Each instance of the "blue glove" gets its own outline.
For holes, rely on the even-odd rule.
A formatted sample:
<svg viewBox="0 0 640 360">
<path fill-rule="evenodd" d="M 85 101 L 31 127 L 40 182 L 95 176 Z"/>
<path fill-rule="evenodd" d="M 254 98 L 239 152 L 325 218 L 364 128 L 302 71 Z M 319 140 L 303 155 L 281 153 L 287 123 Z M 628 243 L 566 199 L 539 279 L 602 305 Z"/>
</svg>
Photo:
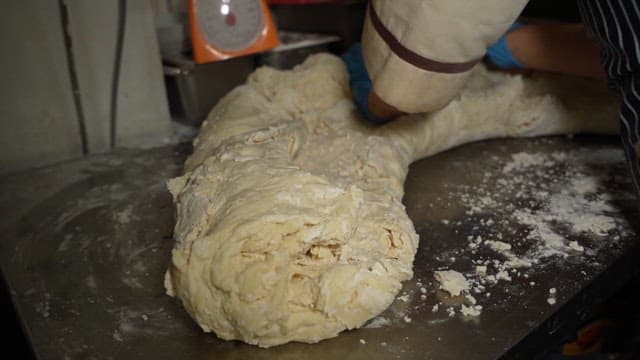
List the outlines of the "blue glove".
<svg viewBox="0 0 640 360">
<path fill-rule="evenodd" d="M 487 49 L 486 56 L 487 60 L 492 64 L 497 67 L 501 69 L 519 69 L 524 68 L 524 65 L 519 62 L 513 55 L 509 49 L 505 39 L 505 35 L 502 35 L 498 41 Z M 512 31 L 518 28 L 524 24 L 516 22 L 507 30 L 507 33 Z"/>
<path fill-rule="evenodd" d="M 353 99 L 363 116 L 369 121 L 376 124 L 381 124 L 387 122 L 388 120 L 377 116 L 371 113 L 368 107 L 368 97 L 371 91 L 372 85 L 365 66 L 362 51 L 361 43 L 355 43 L 342 55 L 342 59 L 346 64 L 349 75 L 349 82 L 351 89 Z"/>
</svg>

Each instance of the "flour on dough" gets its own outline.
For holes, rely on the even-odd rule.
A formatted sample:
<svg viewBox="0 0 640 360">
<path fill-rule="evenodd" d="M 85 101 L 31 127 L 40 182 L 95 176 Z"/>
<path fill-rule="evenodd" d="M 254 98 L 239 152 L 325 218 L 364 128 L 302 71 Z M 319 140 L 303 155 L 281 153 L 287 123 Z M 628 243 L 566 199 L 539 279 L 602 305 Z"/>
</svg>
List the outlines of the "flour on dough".
<svg viewBox="0 0 640 360">
<path fill-rule="evenodd" d="M 194 152 L 186 162 L 183 175 L 168 182 L 177 210 L 174 248 L 165 283 L 169 294 L 177 297 L 203 330 L 224 339 L 236 339 L 265 347 L 296 341 L 312 343 L 335 336 L 344 329 L 358 328 L 387 308 L 401 289 L 402 281 L 412 278 L 412 265 L 419 239 L 402 203 L 403 185 L 411 161 L 472 141 L 505 136 L 531 136 L 581 131 L 616 132 L 606 117 L 614 119 L 615 104 L 602 100 L 602 94 L 581 81 L 559 90 L 553 80 L 533 79 L 491 73 L 478 66 L 464 92 L 444 109 L 434 114 L 407 116 L 383 127 L 368 126 L 359 116 L 350 98 L 346 69 L 338 57 L 320 53 L 289 72 L 260 67 L 245 83 L 225 96 L 210 113 L 194 143 Z M 563 96 L 579 89 L 582 98 Z"/>
</svg>

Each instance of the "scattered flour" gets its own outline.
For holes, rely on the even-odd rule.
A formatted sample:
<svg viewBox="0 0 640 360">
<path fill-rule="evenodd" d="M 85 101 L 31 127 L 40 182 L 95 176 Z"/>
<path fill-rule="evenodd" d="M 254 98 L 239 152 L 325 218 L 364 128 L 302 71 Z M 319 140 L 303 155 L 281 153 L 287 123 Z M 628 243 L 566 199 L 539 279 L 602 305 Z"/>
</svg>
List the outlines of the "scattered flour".
<svg viewBox="0 0 640 360">
<path fill-rule="evenodd" d="M 487 289 L 501 282 L 510 282 L 515 277 L 527 279 L 543 259 L 555 257 L 562 259 L 572 256 L 581 256 L 587 262 L 589 254 L 606 244 L 612 244 L 620 239 L 621 224 L 625 221 L 613 203 L 612 193 L 606 185 L 612 178 L 611 172 L 598 170 L 600 165 L 610 168 L 612 164 L 624 164 L 624 158 L 620 149 L 609 149 L 559 151 L 551 153 L 515 153 L 507 162 L 497 157 L 490 158 L 502 166 L 498 174 L 486 171 L 480 185 L 455 187 L 449 196 L 467 207 L 466 215 L 479 225 L 472 228 L 470 233 L 462 234 L 468 243 L 464 251 L 472 256 L 472 271 L 461 273 L 453 270 L 435 271 L 434 276 L 441 288 L 454 297 L 465 292 L 465 304 L 446 307 L 449 318 L 456 315 L 456 306 L 462 316 L 478 316 L 483 308 L 471 294 L 483 294 L 483 302 L 489 301 L 491 294 Z M 556 288 L 551 288 L 546 302 L 553 306 L 556 302 Z M 454 227 L 461 222 L 448 220 L 441 223 Z M 439 309 L 439 303 L 430 308 L 435 314 Z M 525 280 L 530 287 L 537 286 L 536 282 Z M 497 223 L 495 219 L 501 219 L 500 227 L 496 228 Z M 449 257 L 449 262 L 453 264 L 456 257 Z"/>
<path fill-rule="evenodd" d="M 123 210 L 114 214 L 114 219 L 115 221 L 121 224 L 126 224 L 130 222 L 131 222 L 133 215 L 133 209 L 130 205 Z"/>
<path fill-rule="evenodd" d="M 429 300 L 439 297 L 428 297 L 430 280 L 416 278 L 415 289 L 408 290 L 397 297 L 399 310 L 393 313 L 392 318 L 379 316 L 369 322 L 365 328 L 378 328 L 398 322 L 413 323 L 411 311 L 430 311 L 445 317 L 442 322 L 458 315 L 471 318 L 480 316 L 483 310 L 496 305 L 505 295 L 491 297 L 493 293 L 509 293 L 510 286 L 503 285 L 512 281 L 516 289 L 520 282 L 528 287 L 534 288 L 542 285 L 532 280 L 547 261 L 555 259 L 562 261 L 568 257 L 579 257 L 581 262 L 588 261 L 599 247 L 614 243 L 621 238 L 624 219 L 613 204 L 612 193 L 606 184 L 612 173 L 598 170 L 598 166 L 606 165 L 609 169 L 613 163 L 623 164 L 622 152 L 612 149 L 585 153 L 577 150 L 547 154 L 539 153 L 517 153 L 506 161 L 497 157 L 491 158 L 502 172 L 485 172 L 479 185 L 453 187 L 448 195 L 454 202 L 464 204 L 469 221 L 447 219 L 440 222 L 467 241 L 467 246 L 456 252 L 443 254 L 439 260 L 451 268 L 433 272 L 436 285 L 453 298 L 430 304 Z M 548 305 L 555 305 L 558 301 L 556 287 L 550 287 L 545 298 Z M 456 261 L 470 257 L 472 266 L 466 269 Z M 470 223 L 475 224 L 471 229 L 463 228 Z M 496 183 L 500 190 L 496 194 Z"/>
<path fill-rule="evenodd" d="M 487 272 L 487 266 L 485 265 L 477 265 L 475 268 L 476 274 L 480 276 L 486 276 Z"/>
<path fill-rule="evenodd" d="M 578 151 L 543 153 L 516 153 L 511 156 L 511 160 L 502 166 L 502 174 L 497 177 L 490 172 L 485 172 L 481 186 L 465 189 L 459 197 L 468 209 L 467 216 L 496 213 L 505 215 L 515 225 L 524 225 L 527 230 L 525 235 L 518 237 L 511 234 L 500 240 L 484 240 L 477 234 L 467 235 L 468 246 L 473 252 L 482 244 L 500 255 L 501 264 L 497 264 L 497 272 L 515 268 L 531 267 L 544 257 L 557 256 L 564 257 L 585 251 L 585 244 L 569 238 L 575 236 L 588 237 L 597 241 L 614 240 L 607 236 L 617 228 L 619 217 L 614 216 L 620 212 L 613 206 L 610 194 L 598 192 L 610 175 L 590 169 L 600 165 L 618 163 L 624 160 L 621 151 L 616 149 L 604 149 L 590 152 Z M 523 245 L 522 240 L 529 240 L 525 252 L 514 251 L 514 244 Z M 494 223 L 491 219 L 479 219 L 483 228 L 491 228 Z M 497 183 L 502 193 L 490 198 L 493 183 Z M 487 270 L 480 268 L 475 274 L 480 277 L 490 276 Z M 522 200 L 516 205 L 507 203 L 515 198 Z M 496 281 L 505 276 L 496 277 Z M 494 278 L 486 278 L 491 282 Z"/>
<path fill-rule="evenodd" d="M 500 280 L 511 281 L 512 279 L 506 271 L 503 270 L 496 273 L 496 280 Z"/>
<path fill-rule="evenodd" d="M 512 155 L 512 161 L 506 164 L 502 170 L 503 174 L 509 174 L 515 170 L 522 170 L 534 166 L 541 166 L 548 167 L 553 165 L 554 163 L 544 155 L 521 152 Z"/>
<path fill-rule="evenodd" d="M 506 251 L 511 250 L 511 245 L 505 242 L 499 241 L 488 240 L 484 242 L 488 247 L 497 252 L 502 252 Z"/>
<path fill-rule="evenodd" d="M 579 244 L 577 241 L 572 241 L 569 243 L 569 247 L 574 250 L 580 252 L 584 251 L 584 247 L 580 245 Z"/>
<path fill-rule="evenodd" d="M 479 316 L 481 313 L 482 307 L 481 305 L 469 306 L 462 304 L 461 307 L 461 314 L 464 316 Z"/>
<path fill-rule="evenodd" d="M 451 317 L 455 316 L 455 309 L 452 307 L 448 307 L 446 311 L 447 311 L 449 317 Z"/>
</svg>

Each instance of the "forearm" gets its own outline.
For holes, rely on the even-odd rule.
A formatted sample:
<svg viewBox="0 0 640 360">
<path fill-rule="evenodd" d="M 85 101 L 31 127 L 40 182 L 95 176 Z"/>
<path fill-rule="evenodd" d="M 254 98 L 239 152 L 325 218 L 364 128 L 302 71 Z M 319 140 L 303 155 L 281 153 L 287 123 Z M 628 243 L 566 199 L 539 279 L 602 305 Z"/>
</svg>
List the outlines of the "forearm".
<svg viewBox="0 0 640 360">
<path fill-rule="evenodd" d="M 578 24 L 544 23 L 536 23 L 522 26 L 510 32 L 505 35 L 507 43 L 514 57 L 527 68 L 538 70 L 565 74 L 600 78 L 604 77 L 599 55 L 600 49 L 586 34 L 582 25 Z"/>
<path fill-rule="evenodd" d="M 372 91 L 369 95 L 367 100 L 369 108 L 372 114 L 380 118 L 390 120 L 402 115 L 405 115 L 406 113 L 383 101 L 376 93 Z"/>
</svg>

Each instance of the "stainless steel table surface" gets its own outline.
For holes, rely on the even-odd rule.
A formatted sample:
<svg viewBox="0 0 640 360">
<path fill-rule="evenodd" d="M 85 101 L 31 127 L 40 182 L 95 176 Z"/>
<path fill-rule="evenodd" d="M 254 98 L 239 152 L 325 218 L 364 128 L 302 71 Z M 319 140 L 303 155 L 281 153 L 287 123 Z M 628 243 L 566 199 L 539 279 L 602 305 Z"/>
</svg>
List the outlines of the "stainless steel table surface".
<svg viewBox="0 0 640 360">
<path fill-rule="evenodd" d="M 405 203 L 421 239 L 414 266 L 415 278 L 405 283 L 399 299 L 377 320 L 379 325 L 346 332 L 314 345 L 293 343 L 265 350 L 239 342 L 223 341 L 201 331 L 176 300 L 164 295 L 163 276 L 171 253 L 174 209 L 164 181 L 178 174 L 190 148 L 184 144 L 148 150 L 121 150 L 111 154 L 93 156 L 48 167 L 0 176 L 0 201 L 1 219 L 0 264 L 35 353 L 41 358 L 98 359 L 152 358 L 157 359 L 459 359 L 528 358 L 558 340 L 556 335 L 593 315 L 593 309 L 638 270 L 636 234 L 638 214 L 622 157 L 609 164 L 581 168 L 608 175 L 611 182 L 602 187 L 612 193 L 616 208 L 616 228 L 597 244 L 586 235 L 566 235 L 586 246 L 585 251 L 565 258 L 550 256 L 506 282 L 488 285 L 485 293 L 476 296 L 483 309 L 479 317 L 449 316 L 446 310 L 448 300 L 432 281 L 433 270 L 450 268 L 466 273 L 483 254 L 469 251 L 468 236 L 489 236 L 498 232 L 506 234 L 504 241 L 529 229 L 506 220 L 514 207 L 505 206 L 503 211 L 471 212 L 459 195 L 463 190 L 472 195 L 478 183 L 499 201 L 510 201 L 508 192 L 500 187 L 501 170 L 516 152 L 551 153 L 561 151 L 577 151 L 585 154 L 619 147 L 614 139 L 591 137 L 488 141 L 467 145 L 412 164 L 407 180 Z M 546 302 L 551 288 L 557 288 L 557 303 Z M 573 165 L 558 162 L 557 177 L 562 180 L 564 167 Z M 548 181 L 527 173 L 533 183 Z M 478 226 L 491 217 L 493 226 Z M 439 311 L 431 311 L 434 304 L 439 304 Z"/>
</svg>

